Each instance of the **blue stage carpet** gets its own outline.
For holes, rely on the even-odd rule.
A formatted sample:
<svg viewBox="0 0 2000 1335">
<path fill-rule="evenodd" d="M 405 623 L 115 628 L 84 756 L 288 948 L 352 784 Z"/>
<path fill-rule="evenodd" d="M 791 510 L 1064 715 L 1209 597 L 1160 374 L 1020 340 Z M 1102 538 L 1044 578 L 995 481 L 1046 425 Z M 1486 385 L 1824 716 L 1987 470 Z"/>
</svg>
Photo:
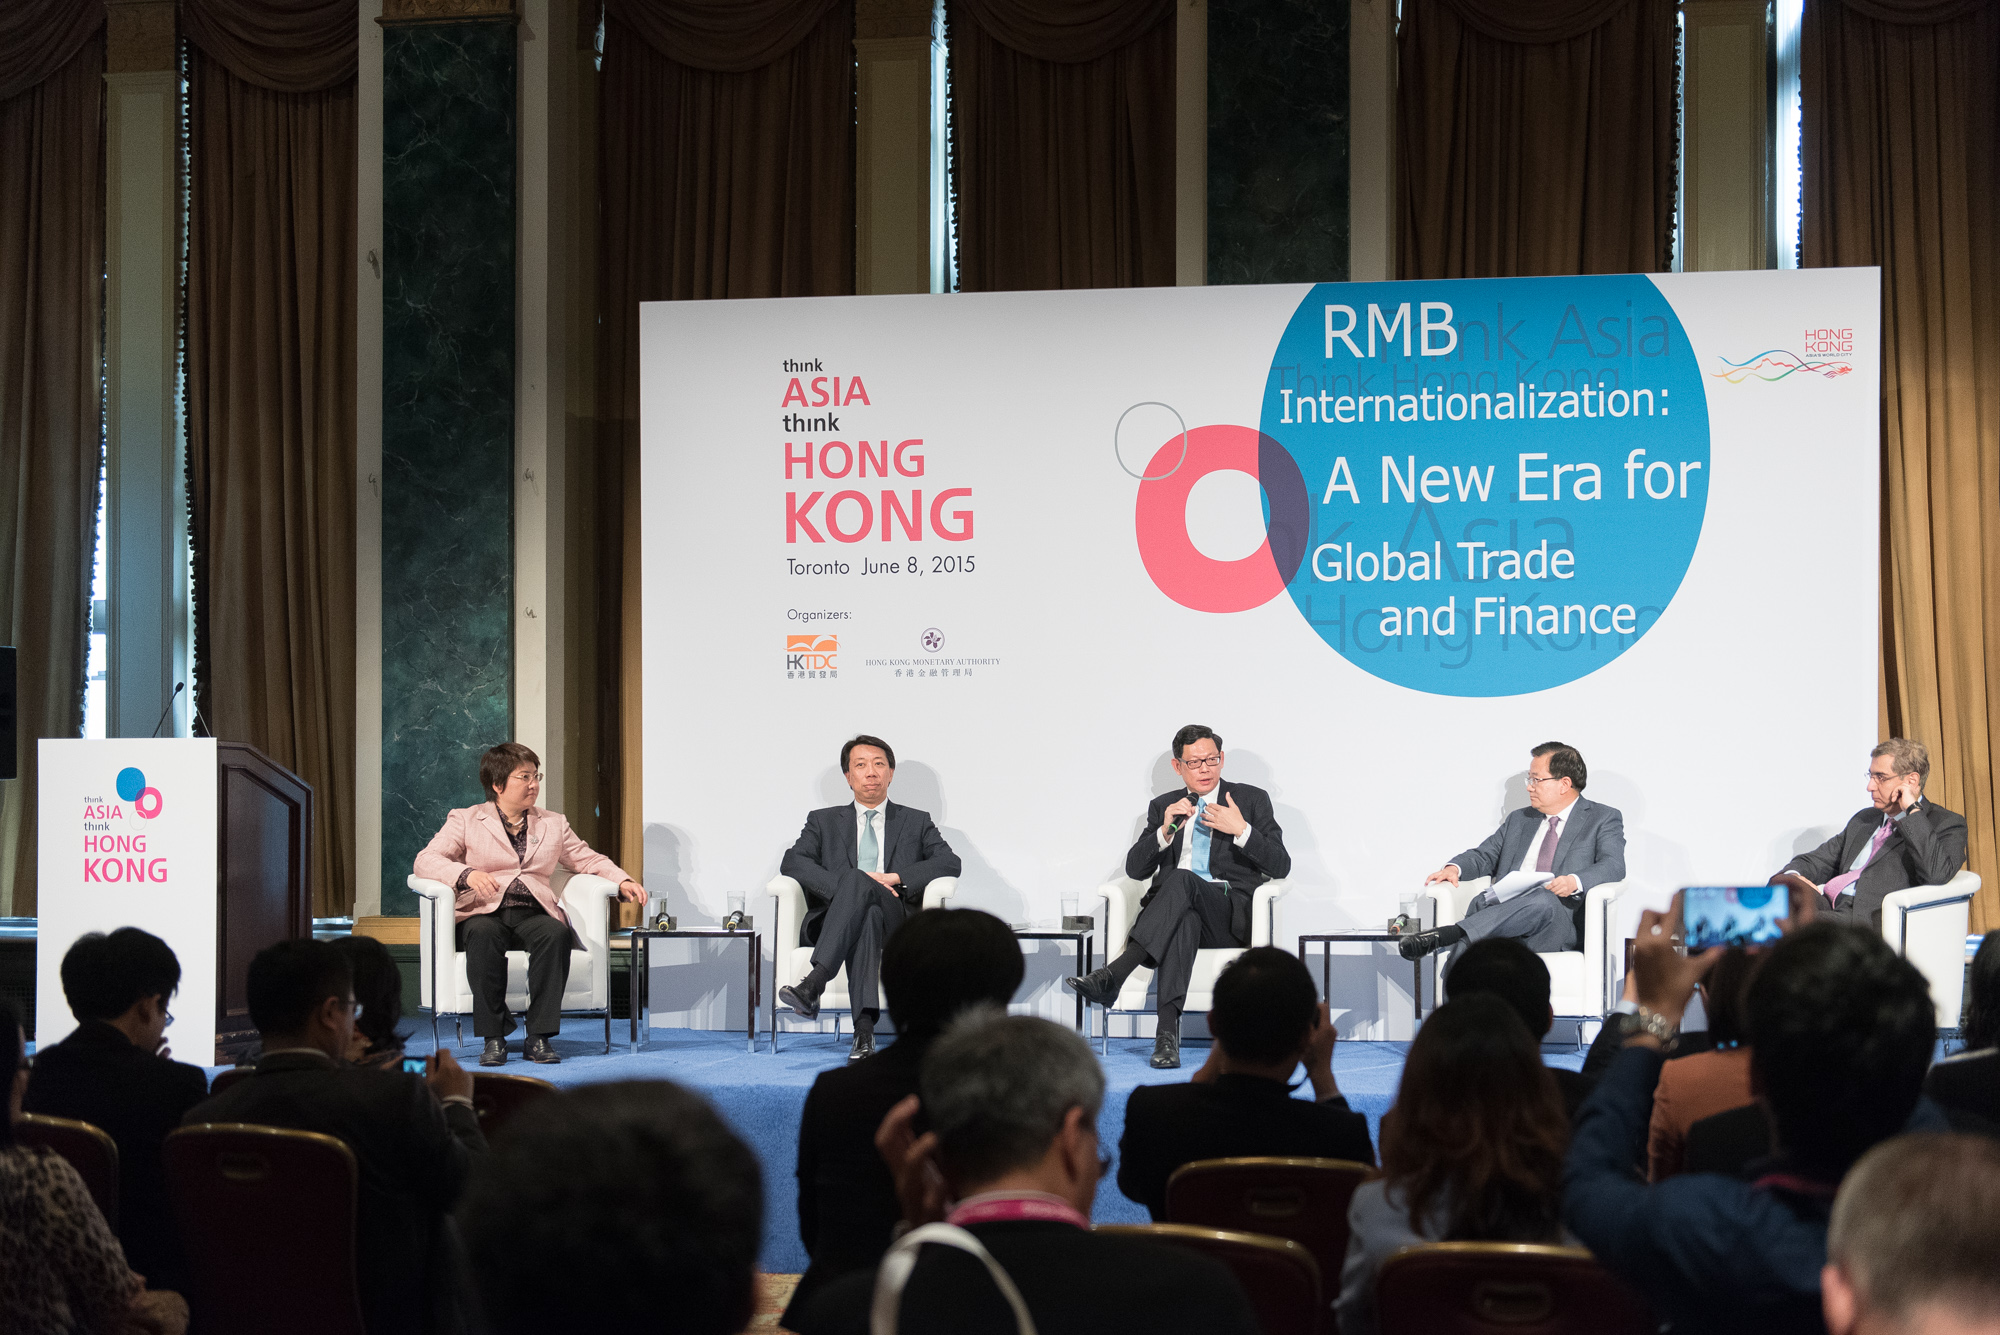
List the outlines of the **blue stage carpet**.
<svg viewBox="0 0 2000 1335">
<path fill-rule="evenodd" d="M 614 1022 L 614 1049 L 604 1055 L 601 1021 L 567 1020 L 555 1044 L 565 1060 L 554 1066 L 536 1066 L 520 1059 L 517 1034 L 505 1071 L 545 1078 L 566 1088 L 614 1080 L 666 1079 L 700 1090 L 756 1151 L 766 1176 L 767 1220 L 761 1268 L 779 1274 L 802 1272 L 808 1262 L 797 1231 L 795 1180 L 798 1119 L 807 1091 L 818 1073 L 843 1063 L 850 1039 L 806 1032 L 787 1033 L 775 1057 L 764 1034 L 755 1055 L 746 1051 L 743 1032 L 654 1029 L 651 1041 L 637 1054 L 627 1053 L 625 1023 Z M 1107 1152 L 1114 1152 L 1122 1133 L 1125 1101 L 1134 1086 L 1188 1079 L 1207 1056 L 1206 1043 L 1189 1043 L 1180 1072 L 1157 1072 L 1148 1067 L 1152 1040 L 1113 1039 L 1104 1062 L 1108 1093 L 1098 1129 Z M 1346 1042 L 1335 1049 L 1335 1076 L 1350 1105 L 1368 1115 L 1372 1134 L 1378 1134 L 1381 1115 L 1392 1103 L 1408 1044 Z M 1113 1173 L 1100 1186 L 1093 1217 L 1099 1222 L 1146 1222 L 1145 1211 L 1118 1192 Z M 1578 1066 L 1581 1057 L 1567 1047 L 1544 1050 L 1550 1065 Z M 430 1029 L 425 1022 L 408 1045 L 411 1054 L 430 1051 Z M 470 1065 L 479 1050 L 469 1036 L 459 1056 Z"/>
</svg>

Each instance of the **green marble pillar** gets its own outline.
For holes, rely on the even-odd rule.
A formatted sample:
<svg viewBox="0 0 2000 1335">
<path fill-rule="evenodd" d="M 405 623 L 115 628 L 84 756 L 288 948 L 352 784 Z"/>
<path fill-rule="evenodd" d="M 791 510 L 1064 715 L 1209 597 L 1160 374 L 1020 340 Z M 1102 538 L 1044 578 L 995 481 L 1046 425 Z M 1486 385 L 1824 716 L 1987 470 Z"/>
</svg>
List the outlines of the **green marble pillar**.
<svg viewBox="0 0 2000 1335">
<path fill-rule="evenodd" d="M 1349 274 L 1349 9 L 1347 0 L 1210 0 L 1208 38 L 1208 284 L 1345 281 Z"/>
<path fill-rule="evenodd" d="M 447 810 L 481 800 L 476 764 L 484 749 L 511 736 L 512 719 L 512 520 L 515 386 L 516 24 L 509 18 L 384 24 L 382 615 L 382 913 L 414 915 L 421 904 L 405 885 L 413 858 L 437 830 Z"/>
</svg>

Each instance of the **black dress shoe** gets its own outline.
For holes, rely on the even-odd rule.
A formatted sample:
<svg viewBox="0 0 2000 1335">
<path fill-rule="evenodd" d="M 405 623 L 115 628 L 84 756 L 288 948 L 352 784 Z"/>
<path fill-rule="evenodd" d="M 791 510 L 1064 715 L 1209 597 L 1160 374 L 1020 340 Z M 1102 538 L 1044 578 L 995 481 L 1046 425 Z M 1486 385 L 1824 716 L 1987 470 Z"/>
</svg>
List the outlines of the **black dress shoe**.
<svg viewBox="0 0 2000 1335">
<path fill-rule="evenodd" d="M 484 1041 L 483 1051 L 478 1063 L 482 1066 L 495 1067 L 504 1065 L 507 1058 L 507 1050 L 504 1038 L 489 1038 Z"/>
<path fill-rule="evenodd" d="M 525 1057 L 532 1062 L 547 1064 L 557 1064 L 562 1060 L 552 1047 L 546 1036 L 532 1036 L 527 1039 L 524 1050 Z"/>
<path fill-rule="evenodd" d="M 1436 951 L 1442 945 L 1439 932 L 1429 931 L 1404 936 L 1399 939 L 1398 946 L 1399 953 L 1404 959 L 1413 961 L 1424 957 Z"/>
<path fill-rule="evenodd" d="M 1070 976 L 1063 979 L 1064 986 L 1082 997 L 1085 1002 L 1107 1008 L 1116 1002 L 1120 984 L 1109 967 L 1104 967 L 1081 976 Z"/>
<path fill-rule="evenodd" d="M 1150 1061 L 1151 1068 L 1160 1069 L 1177 1069 L 1181 1066 L 1180 1053 L 1180 1039 L 1177 1033 L 1163 1033 L 1156 1034 L 1155 1048 Z"/>
<path fill-rule="evenodd" d="M 875 1051 L 874 1040 L 871 1030 L 857 1030 L 847 1060 L 851 1063 L 863 1060 L 873 1055 Z"/>
<path fill-rule="evenodd" d="M 821 990 L 802 983 L 784 986 L 779 991 L 779 1000 L 796 1014 L 805 1019 L 816 1019 L 820 1009 Z"/>
</svg>

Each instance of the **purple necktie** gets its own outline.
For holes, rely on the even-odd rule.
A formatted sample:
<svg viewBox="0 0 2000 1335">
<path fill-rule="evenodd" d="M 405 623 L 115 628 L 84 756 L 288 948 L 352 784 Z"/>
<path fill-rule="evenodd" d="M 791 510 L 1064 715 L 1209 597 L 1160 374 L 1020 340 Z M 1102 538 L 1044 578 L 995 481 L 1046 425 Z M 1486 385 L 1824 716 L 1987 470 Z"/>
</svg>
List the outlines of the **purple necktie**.
<svg viewBox="0 0 2000 1335">
<path fill-rule="evenodd" d="M 1535 872 L 1552 872 L 1558 842 L 1560 817 L 1552 815 L 1548 819 L 1548 824 L 1537 859 Z"/>
<path fill-rule="evenodd" d="M 1885 818 L 1882 825 L 1876 833 L 1860 869 L 1844 872 L 1828 880 L 1822 888 L 1830 904 L 1836 903 L 1841 894 L 1850 890 L 1865 869 L 1879 853 L 1888 836 L 1895 829 L 1895 821 Z"/>
</svg>

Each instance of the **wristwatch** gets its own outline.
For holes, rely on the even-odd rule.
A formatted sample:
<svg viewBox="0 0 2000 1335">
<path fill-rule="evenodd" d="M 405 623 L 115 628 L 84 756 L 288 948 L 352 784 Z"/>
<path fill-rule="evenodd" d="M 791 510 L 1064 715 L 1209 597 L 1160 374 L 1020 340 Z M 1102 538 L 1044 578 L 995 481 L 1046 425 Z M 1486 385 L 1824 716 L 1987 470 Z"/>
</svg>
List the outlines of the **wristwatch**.
<svg viewBox="0 0 2000 1335">
<path fill-rule="evenodd" d="M 1679 1023 L 1641 1004 L 1636 1015 L 1627 1020 L 1627 1035 L 1642 1032 L 1650 1035 L 1664 1045 L 1670 1043 L 1678 1036 L 1680 1028 Z"/>
</svg>

